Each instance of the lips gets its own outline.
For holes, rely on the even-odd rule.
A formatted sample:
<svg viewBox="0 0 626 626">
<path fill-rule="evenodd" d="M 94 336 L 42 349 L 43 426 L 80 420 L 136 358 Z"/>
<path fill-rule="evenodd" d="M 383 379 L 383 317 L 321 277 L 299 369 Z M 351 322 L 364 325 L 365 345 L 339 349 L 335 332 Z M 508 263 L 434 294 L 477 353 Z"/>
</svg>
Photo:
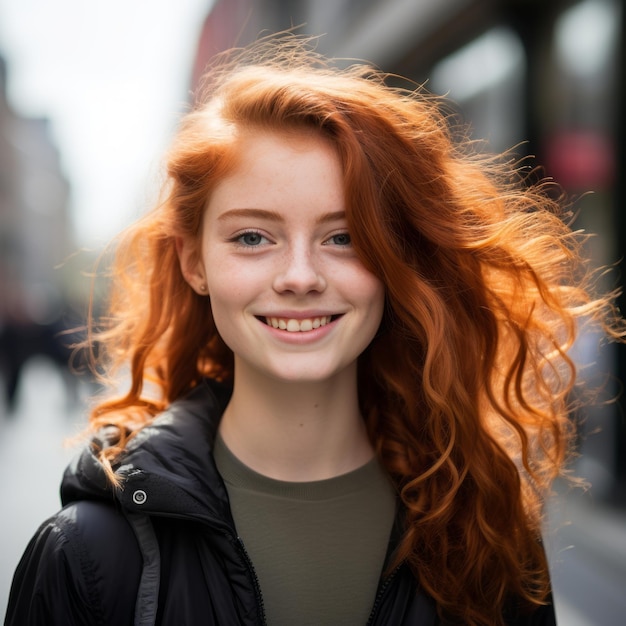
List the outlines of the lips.
<svg viewBox="0 0 626 626">
<path fill-rule="evenodd" d="M 259 319 L 269 326 L 278 329 L 293 333 L 306 332 L 325 326 L 338 317 L 327 315 L 301 319 L 274 317 L 263 317 Z"/>
</svg>

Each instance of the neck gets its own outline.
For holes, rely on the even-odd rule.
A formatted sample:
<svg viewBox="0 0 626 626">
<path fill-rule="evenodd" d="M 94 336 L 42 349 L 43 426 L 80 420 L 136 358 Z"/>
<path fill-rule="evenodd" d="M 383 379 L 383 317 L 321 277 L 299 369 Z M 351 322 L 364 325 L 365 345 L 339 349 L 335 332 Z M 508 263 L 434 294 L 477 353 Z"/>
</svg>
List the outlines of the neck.
<svg viewBox="0 0 626 626">
<path fill-rule="evenodd" d="M 310 383 L 288 382 L 269 379 L 255 371 L 236 365 L 233 394 L 220 424 L 220 433 L 226 445 L 240 461 L 255 471 L 271 478 L 290 481 L 308 481 L 321 480 L 349 472 L 363 465 L 372 458 L 373 452 L 358 405 L 356 366 L 347 369 L 328 381 Z"/>
</svg>

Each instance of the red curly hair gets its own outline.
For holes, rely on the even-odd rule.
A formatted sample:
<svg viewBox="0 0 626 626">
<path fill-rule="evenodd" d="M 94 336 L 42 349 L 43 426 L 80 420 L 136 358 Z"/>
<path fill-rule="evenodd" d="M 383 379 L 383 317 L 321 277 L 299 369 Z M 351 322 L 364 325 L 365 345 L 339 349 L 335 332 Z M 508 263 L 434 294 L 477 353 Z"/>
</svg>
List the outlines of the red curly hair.
<svg viewBox="0 0 626 626">
<path fill-rule="evenodd" d="M 540 538 L 542 501 L 566 459 L 572 437 L 568 401 L 575 379 L 575 367 L 567 354 L 584 322 L 598 323 L 612 340 L 623 338 L 623 326 L 612 304 L 616 295 L 594 296 L 594 282 L 582 252 L 583 236 L 569 229 L 560 203 L 552 199 L 544 185 L 527 185 L 513 163 L 481 155 L 468 141 L 454 141 L 440 100 L 419 90 L 386 87 L 386 76 L 365 65 L 335 69 L 297 37 L 287 37 L 232 54 L 212 67 L 199 102 L 183 120 L 169 155 L 164 196 L 158 206 L 117 240 L 107 324 L 91 337 L 104 350 L 103 365 L 110 372 L 130 367 L 129 392 L 95 406 L 90 423 L 94 430 L 111 423 L 124 427 L 127 437 L 100 455 L 107 469 L 130 437 L 160 411 L 208 376 L 225 382 L 233 377 L 233 358 L 213 324 L 209 300 L 196 294 L 182 277 L 176 246 L 177 237 L 198 242 L 202 218 L 212 189 L 235 164 L 234 137 L 249 127 L 283 132 L 287 129 L 312 129 L 333 141 L 343 164 L 347 219 L 354 247 L 365 266 L 386 285 L 386 306 L 379 334 L 359 359 L 359 393 L 369 435 L 405 506 L 405 532 L 394 560 L 408 562 L 420 584 L 436 601 L 443 617 L 470 625 L 503 623 L 503 606 L 513 598 L 528 610 L 548 600 L 550 578 Z"/>
</svg>

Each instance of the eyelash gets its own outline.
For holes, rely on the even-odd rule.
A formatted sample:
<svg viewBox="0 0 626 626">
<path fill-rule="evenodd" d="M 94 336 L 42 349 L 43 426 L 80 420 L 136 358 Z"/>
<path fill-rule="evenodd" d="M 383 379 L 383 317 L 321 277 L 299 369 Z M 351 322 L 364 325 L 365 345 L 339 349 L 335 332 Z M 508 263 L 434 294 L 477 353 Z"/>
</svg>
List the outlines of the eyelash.
<svg viewBox="0 0 626 626">
<path fill-rule="evenodd" d="M 251 235 L 256 236 L 263 240 L 269 241 L 267 237 L 260 232 L 255 230 L 250 230 L 239 233 L 230 239 L 231 242 L 243 248 L 253 248 L 260 247 L 263 242 L 261 241 L 257 244 L 244 243 L 243 239 L 246 237 Z M 333 235 L 324 241 L 323 245 L 330 245 L 330 243 L 333 239 L 341 237 L 347 238 L 347 243 L 334 243 L 339 247 L 347 247 L 351 246 L 351 238 L 349 232 L 341 232 Z"/>
<path fill-rule="evenodd" d="M 243 248 L 252 248 L 259 247 L 262 242 L 259 242 L 259 244 L 253 245 L 244 243 L 243 238 L 251 235 L 256 236 L 267 241 L 270 241 L 261 232 L 254 230 L 249 230 L 240 233 L 234 236 L 230 241 Z"/>
<path fill-rule="evenodd" d="M 347 243 L 340 244 L 336 243 L 335 245 L 339 246 L 340 247 L 347 247 L 351 246 L 351 238 L 349 233 L 347 232 L 341 232 L 333 235 L 326 240 L 325 244 L 330 241 L 338 237 L 343 237 L 347 238 Z"/>
</svg>

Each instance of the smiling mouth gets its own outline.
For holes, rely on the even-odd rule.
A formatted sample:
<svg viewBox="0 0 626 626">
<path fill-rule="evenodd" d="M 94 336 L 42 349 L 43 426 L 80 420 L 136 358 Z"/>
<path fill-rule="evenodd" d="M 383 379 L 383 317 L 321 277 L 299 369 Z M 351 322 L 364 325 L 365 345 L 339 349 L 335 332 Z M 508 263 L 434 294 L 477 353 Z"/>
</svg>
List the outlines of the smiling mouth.
<svg viewBox="0 0 626 626">
<path fill-rule="evenodd" d="M 267 325 L 277 329 L 284 330 L 288 332 L 307 332 L 325 326 L 341 316 L 339 315 L 334 315 L 330 316 L 323 316 L 301 319 L 270 317 L 258 317 L 258 319 Z"/>
</svg>

